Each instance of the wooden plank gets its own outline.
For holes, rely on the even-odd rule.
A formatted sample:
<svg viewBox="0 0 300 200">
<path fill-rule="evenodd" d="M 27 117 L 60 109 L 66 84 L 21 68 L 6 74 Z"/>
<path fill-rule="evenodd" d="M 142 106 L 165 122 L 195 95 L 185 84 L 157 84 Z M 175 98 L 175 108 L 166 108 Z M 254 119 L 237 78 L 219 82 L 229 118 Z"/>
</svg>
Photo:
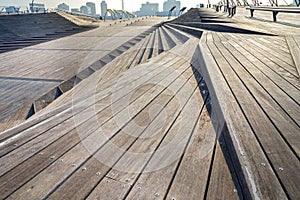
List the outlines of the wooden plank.
<svg viewBox="0 0 300 200">
<path fill-rule="evenodd" d="M 218 119 L 214 122 L 214 127 L 218 127 L 222 130 L 225 120 L 229 130 L 230 136 L 225 138 L 227 143 L 232 145 L 235 147 L 229 146 L 230 154 L 234 158 L 234 154 L 238 160 L 232 159 L 234 164 L 235 171 L 239 180 L 241 181 L 241 187 L 243 190 L 243 195 L 247 198 L 259 197 L 260 198 L 269 198 L 272 196 L 274 197 L 287 198 L 277 178 L 269 164 L 266 165 L 266 167 L 262 167 L 259 163 L 269 163 L 265 155 L 256 139 L 254 134 L 237 102 L 223 76 L 215 62 L 216 58 L 219 61 L 224 58 L 218 54 L 207 52 L 211 45 L 202 40 L 200 44 L 201 50 L 199 49 L 199 61 L 201 68 L 199 68 L 205 79 L 211 95 L 213 115 Z M 211 66 L 208 68 L 204 66 Z M 220 115 L 222 112 L 224 116 Z"/>
<path fill-rule="evenodd" d="M 300 58 L 299 56 L 300 52 L 300 48 L 297 44 L 294 38 L 292 37 L 294 36 L 286 36 L 286 41 L 290 50 L 290 52 L 292 56 L 294 63 L 298 73 L 298 77 L 300 78 Z"/>
<path fill-rule="evenodd" d="M 75 117 L 70 117 L 73 115 L 79 115 L 79 112 L 91 112 L 91 104 L 83 109 L 75 109 L 78 113 L 73 113 L 71 108 L 69 111 L 69 117 L 67 114 L 65 119 L 58 118 L 60 123 L 54 120 L 49 124 L 47 124 L 51 126 L 46 126 L 44 131 L 41 131 L 39 128 L 35 129 L 36 133 L 31 130 L 31 134 L 29 138 L 24 132 L 23 134 L 26 138 L 25 142 L 23 138 L 17 138 L 14 143 L 10 142 L 10 143 L 5 142 L 2 149 L 2 156 L 10 152 L 15 149 L 18 149 L 2 158 L 10 159 L 10 163 L 2 163 L 1 173 L 2 173 L 26 159 L 35 153 L 39 149 L 45 148 L 43 145 L 48 144 L 51 139 L 54 140 L 64 134 L 73 129 L 74 125 L 74 121 Z M 102 107 L 97 107 L 99 113 L 103 112 L 106 113 L 110 110 L 110 96 L 105 96 L 99 100 L 103 100 L 99 102 L 96 101 L 96 105 L 100 105 Z M 124 108 L 123 102 L 120 98 L 132 95 L 133 91 L 128 91 L 128 93 L 124 93 L 121 97 L 112 102 L 116 104 L 115 109 L 123 110 L 121 109 Z M 157 80 L 161 80 L 161 74 L 167 73 L 170 71 L 167 67 L 167 70 L 163 70 L 161 67 L 156 73 L 155 70 L 153 74 L 148 74 L 152 80 L 154 76 Z M 50 138 L 46 133 L 50 131 L 54 133 L 61 129 L 61 127 L 68 127 L 63 129 L 63 131 L 58 134 L 51 134 Z M 86 122 L 89 118 L 85 119 L 81 121 L 76 121 L 78 127 L 82 123 Z M 111 115 L 104 115 L 105 119 L 110 119 Z M 41 146 L 40 148 L 31 146 L 32 144 L 36 144 Z M 169 64 L 173 64 L 176 60 L 169 63 Z M 141 80 L 146 82 L 150 79 L 145 80 Z M 32 148 L 36 151 L 31 152 Z M 24 154 L 19 155 L 20 151 Z M 24 149 L 24 144 L 25 144 L 26 152 Z M 26 144 L 26 140 L 30 142 Z M 19 147 L 23 145 L 22 149 Z M 104 118 L 101 119 L 105 122 Z M 58 126 L 53 125 L 56 123 Z M 137 99 L 140 96 L 136 96 Z M 37 139 L 40 142 L 36 142 Z M 13 144 L 19 144 L 16 146 Z M 32 139 L 36 139 L 32 141 Z"/>
<path fill-rule="evenodd" d="M 257 49 L 257 51 L 273 60 L 277 63 L 279 64 L 292 74 L 297 76 L 297 72 L 294 66 L 293 59 L 292 61 L 291 57 L 287 58 L 283 56 L 282 55 L 282 54 L 277 52 L 273 50 L 267 46 L 261 44 L 252 39 L 246 39 L 248 40 L 243 40 L 247 42 L 248 42 L 249 46 L 250 46 L 254 49 Z M 239 37 L 241 36 L 237 35 L 235 36 Z"/>
<path fill-rule="evenodd" d="M 189 145 L 184 155 L 179 167 L 171 184 L 167 195 L 167 199 L 204 199 L 206 188 L 209 181 L 209 173 L 211 162 L 213 158 L 214 147 L 216 140 L 216 133 L 213 126 L 208 112 L 205 107 L 204 107 L 199 120 L 195 129 Z M 202 103 L 204 103 L 202 99 Z"/>
<path fill-rule="evenodd" d="M 97 156 L 99 156 L 107 158 L 105 164 L 113 167 L 111 170 L 120 169 L 120 167 L 124 166 L 123 170 L 126 171 L 128 170 L 133 171 L 137 168 L 141 168 L 144 162 L 140 162 L 140 158 L 136 158 L 136 161 L 133 160 L 135 156 L 129 152 L 140 152 L 135 150 L 136 147 L 140 147 L 140 141 L 144 141 L 144 149 L 149 143 L 145 139 L 151 140 L 151 136 L 146 134 L 154 134 L 161 138 L 164 134 L 163 132 L 167 131 L 169 126 L 171 126 L 174 119 L 173 114 L 180 112 L 181 108 L 175 107 L 177 105 L 176 98 L 176 87 L 180 86 L 182 88 L 178 88 L 178 94 L 187 94 L 185 98 L 182 102 L 184 102 L 188 100 L 191 91 L 187 90 L 186 84 L 188 85 L 187 80 L 178 80 L 177 83 L 170 86 L 170 90 L 153 101 L 153 105 L 162 105 L 162 110 L 158 110 L 155 112 L 160 111 L 155 119 L 152 120 L 142 115 L 132 123 L 123 130 L 111 143 L 115 145 L 119 148 L 125 150 L 122 154 L 121 152 L 118 153 L 111 151 L 111 145 L 106 146 L 100 151 L 103 152 Z M 101 195 L 100 193 L 110 190 L 112 188 L 107 188 L 104 180 L 102 180 L 98 185 L 96 184 L 89 198 L 93 199 L 95 196 Z M 156 126 L 161 123 L 162 118 L 163 114 L 167 120 L 164 122 L 163 127 L 159 128 Z M 137 131 L 133 131 L 134 123 L 143 124 Z M 116 193 L 123 192 L 121 188 L 114 188 Z M 121 182 L 128 184 L 130 183 L 129 178 L 127 181 L 121 180 Z M 185 75 L 191 75 L 191 70 L 187 70 Z M 132 168 L 126 164 L 131 162 L 133 161 L 132 166 L 135 168 Z M 69 181 L 69 185 L 76 180 L 76 177 L 72 177 L 74 181 Z M 167 100 L 167 105 L 163 107 L 163 102 Z M 132 137 L 127 137 L 129 130 Z M 175 92 L 171 95 L 167 94 L 171 91 Z M 108 173 L 109 169 L 102 175 L 104 176 Z M 63 187 L 60 191 L 60 193 L 64 192 Z M 112 177 L 115 180 L 119 180 L 118 178 Z M 113 174 L 111 173 L 106 177 L 109 177 Z M 121 163 L 122 161 L 121 166 L 116 166 Z M 116 162 L 116 165 L 113 164 Z M 127 163 L 122 162 L 123 161 Z"/>
<path fill-rule="evenodd" d="M 158 47 L 158 54 L 160 54 L 164 51 L 163 40 L 162 42 L 162 37 L 160 29 L 161 29 L 160 26 L 157 28 L 157 33 Z"/>
<path fill-rule="evenodd" d="M 5 119 L 0 122 L 0 133 L 5 131 L 6 130 L 11 128 L 18 124 L 19 124 L 25 121 L 29 110 L 32 104 L 30 103 L 24 106 L 19 110 L 12 115 Z"/>
<path fill-rule="evenodd" d="M 143 44 L 140 46 L 139 51 L 136 56 L 132 62 L 129 67 L 130 68 L 134 67 L 138 65 L 142 59 L 144 54 L 145 54 L 147 47 L 151 39 L 151 34 L 147 35 L 145 39 Z"/>
<path fill-rule="evenodd" d="M 154 36 L 153 47 L 152 45 L 153 51 L 151 57 L 155 57 L 158 56 L 160 48 L 159 42 L 160 38 L 159 39 L 158 29 L 156 29 L 155 32 Z"/>
<path fill-rule="evenodd" d="M 54 183 L 58 184 L 62 181 L 77 168 L 70 167 L 72 163 L 76 163 L 77 166 L 84 162 L 94 152 L 105 143 L 105 141 L 117 133 L 120 128 L 115 122 L 114 119 L 110 119 L 105 125 L 101 126 L 107 135 L 100 135 L 97 131 L 93 133 L 76 146 L 60 159 L 64 159 L 63 166 L 59 165 L 52 165 L 45 170 L 37 176 L 24 185 L 21 189 L 15 192 L 10 198 L 16 197 L 20 195 L 22 196 L 26 195 L 35 196 L 39 196 L 41 197 L 48 194 L 51 190 L 55 188 L 55 184 Z M 161 88 L 154 88 L 150 90 L 147 88 L 145 88 L 147 94 L 143 95 L 134 105 L 130 105 L 131 109 L 136 113 L 143 109 L 144 109 L 145 105 L 158 95 L 162 90 Z M 174 77 L 174 73 L 169 73 L 169 77 L 164 77 L 163 82 L 168 83 L 172 82 L 177 77 Z M 40 185 L 39 182 L 47 180 L 44 178 L 49 176 L 50 173 L 51 175 L 53 183 L 50 183 L 48 179 L 47 183 Z M 85 142 L 92 142 L 89 151 L 83 145 L 88 143 Z M 123 116 L 128 110 L 123 110 L 117 115 Z M 131 119 L 124 119 L 122 127 L 123 126 Z M 32 184 L 37 186 L 33 188 L 29 185 L 31 185 Z M 28 189 L 26 189 L 27 185 L 30 189 L 30 194 Z M 133 110 L 133 106 L 139 106 L 140 108 L 136 107 Z M 57 167 L 61 168 L 57 171 Z M 105 112 L 104 117 L 107 115 Z M 42 188 L 38 187 L 39 184 Z M 154 79 L 157 79 L 157 75 Z M 141 104 L 138 102 L 144 102 Z M 97 143 L 94 141 L 98 141 Z M 34 184 L 38 183 L 38 185 Z M 134 113 L 131 114 L 135 115 Z"/>
<path fill-rule="evenodd" d="M 147 45 L 145 52 L 144 50 L 143 56 L 139 64 L 146 62 L 146 59 L 147 61 L 150 57 L 151 59 L 151 52 L 154 50 L 152 49 L 153 47 L 152 48 L 154 40 L 155 35 L 154 37 L 155 33 L 154 35 L 155 32 L 152 32 L 150 36 L 149 41 Z"/>
<path fill-rule="evenodd" d="M 247 62 L 247 65 L 249 65 L 251 70 L 255 70 L 256 74 L 261 74 L 258 79 L 262 79 L 264 76 L 264 81 L 268 81 L 264 84 L 264 86 L 273 97 L 295 121 L 299 124 L 299 116 L 297 116 L 296 112 L 298 108 L 298 103 L 300 99 L 300 97 L 299 90 L 292 85 L 288 83 L 281 77 L 272 71 L 269 70 L 268 67 L 260 62 L 256 62 L 257 60 L 251 62 L 253 63 Z M 246 52 L 242 49 L 241 48 L 241 44 L 238 45 L 232 42 L 232 44 L 236 49 L 237 50 L 241 52 Z M 251 56 L 247 56 L 248 60 L 249 59 L 253 58 Z M 286 98 L 281 98 L 281 96 L 285 97 Z"/>
<path fill-rule="evenodd" d="M 36 151 L 35 155 L 31 158 L 25 162 L 20 164 L 13 170 L 1 177 L 1 179 L 6 180 L 2 186 L 1 184 L 2 192 L 3 196 L 7 195 L 32 177 L 39 173 L 44 169 L 51 164 L 54 164 L 54 162 L 62 162 L 58 158 L 63 155 L 75 146 L 79 144 L 81 140 L 82 140 L 95 131 L 96 126 L 92 126 L 94 121 L 89 120 L 89 121 L 85 123 L 82 127 L 77 127 L 77 129 L 74 129 L 60 138 L 56 141 L 52 143 L 49 143 L 49 141 L 43 141 L 45 140 L 50 140 L 47 138 L 42 139 L 41 141 L 51 144 L 40 151 L 39 150 L 36 145 L 28 149 L 29 153 L 33 149 Z M 99 113 L 97 118 L 105 123 L 109 117 L 109 112 L 108 111 Z M 78 136 L 77 131 L 82 129 L 85 130 L 84 135 Z M 34 167 L 33 169 L 29 163 L 34 163 Z M 139 97 L 138 93 L 135 93 L 137 98 Z M 49 157 L 53 157 L 54 155 L 54 159 L 49 159 Z M 59 147 L 63 144 L 64 148 Z M 123 102 L 120 102 L 120 105 L 123 105 Z M 40 143 L 39 141 L 35 141 L 35 143 Z"/>
<path fill-rule="evenodd" d="M 184 43 L 189 39 L 191 38 L 191 35 L 187 33 L 175 28 L 168 24 L 165 24 L 166 27 L 179 39 Z"/>
<path fill-rule="evenodd" d="M 300 131 L 299 126 L 281 108 L 277 107 L 279 102 L 283 102 L 286 98 L 282 93 L 277 96 L 271 96 L 267 91 L 271 90 L 276 90 L 276 88 L 268 88 L 265 86 L 269 84 L 267 78 L 263 79 L 260 77 L 263 77 L 260 72 L 237 51 L 228 45 L 224 45 L 223 47 L 219 45 L 218 47 L 224 56 L 228 59 L 231 66 L 237 66 L 233 68 L 237 74 L 242 80 L 246 87 L 256 100 L 260 106 L 265 112 L 280 131 L 284 138 L 292 148 L 295 153 L 299 156 L 300 152 L 299 145 L 300 147 L 300 141 L 296 133 Z M 274 101 L 279 98 L 283 98 L 281 100 Z M 231 52 L 232 56 L 228 53 Z M 259 84 L 263 82 L 263 85 Z M 260 91 L 259 93 L 256 91 Z M 256 80 L 253 79 L 256 78 Z"/>
<path fill-rule="evenodd" d="M 181 44 L 181 42 L 178 43 L 174 42 L 178 39 L 174 39 L 176 38 L 169 32 L 168 31 L 162 24 L 161 29 L 162 33 L 165 38 L 165 40 L 168 44 L 170 49 L 177 45 L 177 44 Z"/>
<path fill-rule="evenodd" d="M 83 99 L 77 99 L 79 98 L 73 99 L 73 95 L 67 105 L 63 105 L 59 107 L 55 113 L 56 114 L 61 113 L 59 112 L 66 113 L 72 111 L 72 108 L 76 111 L 80 112 L 80 106 L 77 106 L 78 100 L 81 101 L 86 101 L 85 104 L 95 97 L 90 98 L 90 93 L 84 94 L 86 93 L 83 92 L 87 90 L 83 87 L 86 85 L 83 85 L 82 88 L 83 91 L 77 87 L 76 90 L 77 92 L 81 92 L 82 98 Z M 146 76 L 150 72 L 153 74 L 159 73 L 164 69 L 159 69 L 159 65 L 155 65 L 157 66 L 150 66 L 145 70 L 141 72 L 138 76 L 132 77 L 133 81 L 137 80 L 137 82 L 133 82 L 133 83 L 142 84 L 144 80 L 145 81 L 150 80 L 148 79 L 143 80 L 144 76 Z M 104 95 L 100 96 L 98 92 L 97 96 L 97 100 L 101 100 L 102 98 L 106 97 L 108 93 L 112 91 L 112 87 L 110 87 L 105 90 L 104 90 L 99 93 Z M 15 134 L 21 132 L 21 130 L 17 128 L 16 132 L 10 131 L 6 134 L 6 133 L 1 134 L 2 139 L 3 139 L 2 134 L 4 137 L 8 137 L 4 135 L 11 135 L 15 133 Z M 39 121 L 29 125 L 31 126 L 36 123 L 37 123 L 37 126 L 40 120 L 37 120 Z M 30 136 L 34 136 L 35 135 L 31 132 Z M 8 146 L 4 148 L 1 150 L 9 148 L 8 147 Z M 169 62 L 169 60 L 167 60 L 163 62 Z M 95 76 L 97 80 L 97 74 L 95 74 Z M 20 140 L 24 142 L 24 138 Z M 24 136 L 29 134 L 27 134 L 23 133 Z M 118 88 L 122 90 L 122 87 Z M 62 122 L 65 119 L 61 119 Z M 44 131 L 40 130 L 38 131 L 42 132 Z M 76 104 L 74 106 L 73 102 L 74 103 Z M 10 141 L 13 142 L 17 142 L 15 141 Z M 77 113 L 73 113 L 74 115 Z M 51 126 L 47 128 L 51 128 Z M 23 130 L 25 129 L 27 128 L 23 128 Z M 89 82 L 86 83 L 89 84 Z M 40 119 L 40 117 L 37 118 Z M 68 118 L 67 116 L 66 119 Z M 54 122 L 57 123 L 59 122 Z"/>
<path fill-rule="evenodd" d="M 275 81 L 285 82 L 285 80 L 289 82 L 291 85 L 295 87 L 299 90 L 300 88 L 300 84 L 296 77 L 292 75 L 285 70 L 281 68 L 278 64 L 271 61 L 267 58 L 259 53 L 250 48 L 246 49 L 242 46 L 245 44 L 243 43 L 238 42 L 234 41 L 231 41 L 231 44 L 237 43 L 238 45 L 243 47 L 238 49 L 240 51 L 250 59 L 251 57 L 251 62 L 252 62 L 257 65 L 263 65 L 267 66 L 267 68 L 265 67 L 261 69 L 264 70 L 265 70 L 264 74 L 272 74 L 272 77 L 275 78 L 279 76 L 273 75 L 273 74 L 276 73 L 283 78 L 279 78 Z"/>
<path fill-rule="evenodd" d="M 240 199 L 238 195 L 238 190 L 237 190 L 233 180 L 232 176 L 234 176 L 229 170 L 228 166 L 226 162 L 228 162 L 229 161 L 225 160 L 226 154 L 225 150 L 220 148 L 220 142 L 217 142 L 216 146 L 215 155 L 213 163 L 212 170 L 209 182 L 209 185 L 207 193 L 206 199 L 212 199 L 210 200 L 219 199 Z M 225 142 L 224 139 L 222 142 Z M 223 143 L 223 146 L 225 146 Z"/>
<path fill-rule="evenodd" d="M 284 56 L 288 58 L 290 58 L 291 57 L 289 49 L 288 50 L 287 45 L 283 45 L 282 43 L 278 45 L 278 43 L 276 43 L 276 39 L 274 40 L 270 38 L 271 39 L 265 38 L 258 38 L 257 41 L 264 44 L 266 46 L 268 46 L 273 49 L 271 50 L 276 50 Z"/>
<path fill-rule="evenodd" d="M 195 108 L 194 100 L 197 102 L 201 101 L 202 97 L 200 96 L 199 91 L 195 91 L 193 95 L 190 100 L 184 108 L 181 114 L 187 121 L 185 122 L 184 126 L 180 127 L 183 118 L 179 117 L 168 133 L 163 139 L 161 143 L 153 154 L 150 159 L 141 173 L 136 179 L 135 183 L 132 188 L 129 192 L 127 198 L 132 199 L 142 199 L 154 197 L 161 199 L 166 197 L 168 188 L 172 181 L 172 178 L 176 172 L 177 168 L 181 161 L 181 157 L 190 141 L 191 136 L 195 127 L 197 121 L 202 110 L 202 108 L 198 109 L 192 109 Z M 176 138 L 176 151 L 174 151 L 174 148 L 171 148 L 164 153 L 160 151 L 167 146 L 174 143 L 174 138 L 178 137 L 178 141 Z M 176 153 L 179 154 L 177 159 L 173 160 L 174 158 L 173 156 L 177 157 Z M 142 189 L 138 191 L 138 187 L 141 187 Z M 190 114 L 185 115 L 186 112 Z"/>
<path fill-rule="evenodd" d="M 272 42 L 277 40 L 277 38 L 268 38 L 264 37 L 266 38 L 260 38 L 254 39 L 256 38 L 250 40 L 250 41 L 254 41 L 259 44 L 265 47 L 268 47 L 269 49 L 269 51 L 273 51 L 280 55 L 280 57 L 282 57 L 287 60 L 289 60 L 290 63 L 291 57 L 289 50 L 283 47 L 283 42 L 279 45 L 278 45 L 274 42 Z M 261 39 L 265 39 L 266 40 L 261 40 Z M 293 65 L 293 63 L 290 64 Z"/>
<path fill-rule="evenodd" d="M 269 63 L 275 63 L 271 65 L 271 66 L 275 64 L 281 68 L 281 71 L 286 71 L 288 72 L 295 77 L 297 76 L 297 73 L 294 65 L 292 64 L 288 64 L 280 59 L 273 55 L 274 54 L 269 52 L 258 48 L 252 48 L 251 50 L 256 53 L 257 57 L 261 57 L 260 58 L 263 62 L 264 60 Z M 242 42 L 250 46 L 252 45 L 250 42 L 250 40 L 247 40 Z M 291 59 L 289 62 L 291 63 Z M 286 60 L 288 60 L 287 58 Z M 267 55 L 269 56 L 266 56 Z"/>
<path fill-rule="evenodd" d="M 230 66 L 226 66 L 223 62 L 222 65 L 219 65 L 236 97 L 238 101 L 246 115 L 257 137 L 257 138 L 271 163 L 270 163 L 273 169 L 276 173 L 278 177 L 283 184 L 283 186 L 287 192 L 287 195 L 292 198 L 298 196 L 298 191 L 300 191 L 296 184 L 297 180 L 294 169 L 300 167 L 297 157 L 291 151 L 289 147 L 281 137 L 277 130 L 254 100 L 244 88 L 243 84 L 238 79 L 232 70 Z M 210 46 L 210 50 L 214 50 L 214 46 Z M 282 168 L 285 169 L 285 173 L 282 173 Z"/>
</svg>

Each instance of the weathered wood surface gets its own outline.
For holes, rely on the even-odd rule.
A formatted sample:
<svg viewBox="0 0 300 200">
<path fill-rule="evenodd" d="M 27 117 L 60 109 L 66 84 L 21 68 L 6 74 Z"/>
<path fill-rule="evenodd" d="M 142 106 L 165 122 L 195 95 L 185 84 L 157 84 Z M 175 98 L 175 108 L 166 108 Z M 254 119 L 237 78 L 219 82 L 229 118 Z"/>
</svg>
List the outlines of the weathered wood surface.
<svg viewBox="0 0 300 200">
<path fill-rule="evenodd" d="M 35 106 L 35 112 L 41 110 L 55 99 L 55 94 L 50 94 L 49 98 L 45 96 L 43 97 L 47 99 L 39 99 L 50 92 L 64 81 L 70 80 L 68 88 L 73 87 L 75 79 L 72 82 L 72 77 L 79 74 L 78 78 L 82 79 L 82 75 L 85 77 L 94 72 L 91 70 L 86 74 L 79 73 L 101 59 L 105 61 L 106 56 L 111 54 L 112 59 L 120 55 L 114 52 L 119 52 L 123 53 L 126 50 L 120 46 L 130 40 L 134 41 L 130 45 L 134 45 L 139 41 L 131 39 L 141 35 L 140 40 L 143 40 L 142 33 L 149 29 L 154 24 L 160 22 L 160 18 L 151 18 L 147 26 L 138 26 L 134 29 L 128 27 L 125 23 L 109 26 L 105 24 L 99 28 L 37 45 L 10 52 L 0 54 L 1 63 L 0 66 L 1 91 L 0 111 L 1 115 L 0 120 L 6 119 L 5 125 L 1 126 L 1 130 L 7 129 L 25 120 L 30 110 L 20 109 L 27 104 L 31 104 Z M 130 63 L 130 57 L 135 55 L 131 48 L 128 55 Z M 62 92 L 67 92 L 62 88 L 56 88 Z M 118 74 L 120 71 L 114 73 Z M 19 116 L 26 116 L 22 118 Z M 107 60 L 109 63 L 111 60 Z"/>
<path fill-rule="evenodd" d="M 211 92 L 215 90 L 218 101 L 219 101 L 229 127 L 229 132 L 236 150 L 239 150 L 238 156 L 252 197 L 259 196 L 264 199 L 282 199 L 286 198 L 297 199 L 299 195 L 298 183 L 300 175 L 296 169 L 300 168 L 299 157 L 300 138 L 299 117 L 299 79 L 295 63 L 291 55 L 289 46 L 286 41 L 285 34 L 292 34 L 292 37 L 297 37 L 300 33 L 298 29 L 289 26 L 290 33 L 282 31 L 279 24 L 274 25 L 279 29 L 269 28 L 269 23 L 258 21 L 257 24 L 253 23 L 239 24 L 238 22 L 249 20 L 235 17 L 235 23 L 228 26 L 245 28 L 266 33 L 280 34 L 280 36 L 266 36 L 258 34 L 239 34 L 232 32 L 208 32 L 202 40 L 200 46 L 207 68 L 199 68 L 206 73 L 206 82 L 210 82 L 209 87 Z M 256 142 L 256 146 L 248 139 L 236 139 L 251 136 Z M 235 98 L 231 101 L 226 97 L 230 92 Z M 247 119 L 243 124 L 237 124 L 235 120 Z M 248 125 L 252 133 L 243 133 Z M 231 106 L 230 102 L 238 106 L 238 111 Z M 216 187 L 212 186 L 208 191 L 217 191 Z M 221 79 L 225 80 L 222 84 L 215 82 Z M 227 92 L 222 92 L 223 88 L 228 88 Z M 210 196 L 217 198 L 214 193 Z M 207 55 L 213 57 L 208 59 Z M 262 27 L 257 28 L 258 24 Z"/>
<path fill-rule="evenodd" d="M 0 134 L 0 198 L 15 199 L 108 199 L 249 199 L 253 198 L 270 199 L 295 199 L 299 198 L 299 150 L 300 142 L 299 113 L 300 109 L 299 76 L 292 56 L 289 41 L 282 32 L 278 36 L 279 31 L 265 22 L 243 24 L 242 22 L 253 20 L 236 17 L 232 19 L 228 19 L 208 10 L 192 10 L 191 15 L 186 15 L 184 20 L 189 20 L 194 23 L 189 24 L 179 20 L 177 25 L 164 24 L 148 31 L 113 52 L 111 56 L 104 58 L 87 67 L 97 70 L 91 74 L 87 71 L 78 76 L 83 80 L 68 90 L 53 102 L 24 123 Z M 83 47 L 87 50 L 99 38 L 100 43 L 109 48 L 109 43 L 97 36 L 95 30 L 84 33 L 77 37 L 93 37 L 87 46 L 71 43 L 75 36 L 64 38 L 67 44 L 76 49 Z M 130 29 L 135 24 L 129 24 L 115 41 L 111 41 L 112 46 L 116 45 L 121 39 L 133 34 Z M 212 19 L 215 23 L 233 20 L 227 27 L 208 24 Z M 198 13 L 203 16 L 203 23 L 200 29 L 194 20 Z M 293 27 L 289 27 L 296 43 L 299 31 Z M 147 20 L 136 21 L 141 30 L 147 24 Z M 64 45 L 53 43 L 51 48 L 64 48 Z M 191 29 L 194 35 L 202 35 L 200 40 L 190 35 Z M 243 34 L 233 32 L 242 29 L 246 30 Z M 29 75 L 30 71 L 24 69 L 23 76 Z M 8 59 L 12 55 L 8 54 L 3 58 Z M 181 31 L 175 27 L 180 26 Z"/>
<path fill-rule="evenodd" d="M 289 47 L 294 63 L 297 69 L 298 75 L 299 79 L 300 77 L 300 56 L 299 58 L 300 50 L 300 36 L 286 36 L 286 41 Z"/>
</svg>

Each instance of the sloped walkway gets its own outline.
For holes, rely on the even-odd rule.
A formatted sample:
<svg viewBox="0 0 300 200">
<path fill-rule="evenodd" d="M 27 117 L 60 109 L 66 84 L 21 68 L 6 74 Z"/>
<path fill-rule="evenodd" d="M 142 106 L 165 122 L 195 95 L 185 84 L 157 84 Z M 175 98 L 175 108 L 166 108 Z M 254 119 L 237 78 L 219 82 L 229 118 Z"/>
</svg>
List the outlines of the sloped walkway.
<svg viewBox="0 0 300 200">
<path fill-rule="evenodd" d="M 157 25 L 146 31 L 134 45 L 127 47 L 132 41 L 122 46 L 124 53 L 118 48 L 114 51 L 118 56 L 109 55 L 98 60 L 85 68 L 76 76 L 77 84 L 67 89 L 63 94 L 23 123 L 0 134 L 0 182 L 1 198 L 14 199 L 202 199 L 297 199 L 300 195 L 299 190 L 299 112 L 299 76 L 289 45 L 284 34 L 279 34 L 266 26 L 257 28 L 250 23 L 243 25 L 244 18 L 230 19 L 207 9 L 193 9 L 179 20 Z M 192 18 L 197 15 L 202 17 L 202 23 L 197 23 Z M 298 32 L 294 27 L 290 27 L 294 37 Z"/>
</svg>

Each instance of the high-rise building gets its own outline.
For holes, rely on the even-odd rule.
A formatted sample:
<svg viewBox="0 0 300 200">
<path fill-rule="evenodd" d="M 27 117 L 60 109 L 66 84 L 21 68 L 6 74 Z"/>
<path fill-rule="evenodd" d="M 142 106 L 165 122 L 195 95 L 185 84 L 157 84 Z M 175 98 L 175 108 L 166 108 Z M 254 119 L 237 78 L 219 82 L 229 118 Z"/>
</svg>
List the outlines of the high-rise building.
<svg viewBox="0 0 300 200">
<path fill-rule="evenodd" d="M 35 12 L 40 13 L 45 12 L 45 5 L 40 3 L 29 3 L 30 10 L 33 14 Z"/>
<path fill-rule="evenodd" d="M 63 3 L 61 5 L 60 3 L 57 7 L 58 9 L 63 10 L 69 11 L 69 6 L 67 4 Z"/>
<path fill-rule="evenodd" d="M 152 3 L 146 2 L 146 4 L 142 4 L 141 8 L 139 9 L 141 10 L 136 13 L 138 16 L 155 16 L 156 14 L 159 10 L 159 4 L 157 3 Z"/>
<path fill-rule="evenodd" d="M 104 1 L 102 1 L 101 4 L 101 16 L 104 17 L 107 11 L 107 3 Z"/>
<path fill-rule="evenodd" d="M 174 15 L 178 14 L 181 8 L 181 4 L 180 1 L 174 0 L 168 0 L 164 2 L 163 5 L 163 11 L 167 13 L 168 13 L 171 8 L 175 6 L 176 6 L 175 10 L 173 11 L 173 15 Z"/>
<path fill-rule="evenodd" d="M 81 6 L 80 8 L 80 12 L 84 14 L 89 15 L 91 13 L 91 9 L 89 7 L 85 6 Z"/>
<path fill-rule="evenodd" d="M 80 13 L 80 10 L 77 8 L 73 8 L 72 7 L 71 12 L 77 13 Z"/>
<path fill-rule="evenodd" d="M 86 5 L 86 6 L 90 8 L 91 12 L 90 11 L 90 15 L 95 16 L 96 14 L 96 8 L 95 3 L 91 2 L 87 2 Z"/>
</svg>

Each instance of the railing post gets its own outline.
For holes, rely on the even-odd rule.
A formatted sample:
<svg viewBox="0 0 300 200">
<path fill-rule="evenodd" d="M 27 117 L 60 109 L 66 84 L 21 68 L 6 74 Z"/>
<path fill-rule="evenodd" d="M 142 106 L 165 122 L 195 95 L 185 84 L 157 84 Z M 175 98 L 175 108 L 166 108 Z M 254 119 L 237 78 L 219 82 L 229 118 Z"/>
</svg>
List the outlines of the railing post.
<svg viewBox="0 0 300 200">
<path fill-rule="evenodd" d="M 278 12 L 277 11 L 273 11 L 273 19 L 275 23 L 277 20 L 276 15 L 277 17 Z"/>
<path fill-rule="evenodd" d="M 254 9 L 250 9 L 251 18 L 253 18 L 254 13 Z"/>
</svg>

